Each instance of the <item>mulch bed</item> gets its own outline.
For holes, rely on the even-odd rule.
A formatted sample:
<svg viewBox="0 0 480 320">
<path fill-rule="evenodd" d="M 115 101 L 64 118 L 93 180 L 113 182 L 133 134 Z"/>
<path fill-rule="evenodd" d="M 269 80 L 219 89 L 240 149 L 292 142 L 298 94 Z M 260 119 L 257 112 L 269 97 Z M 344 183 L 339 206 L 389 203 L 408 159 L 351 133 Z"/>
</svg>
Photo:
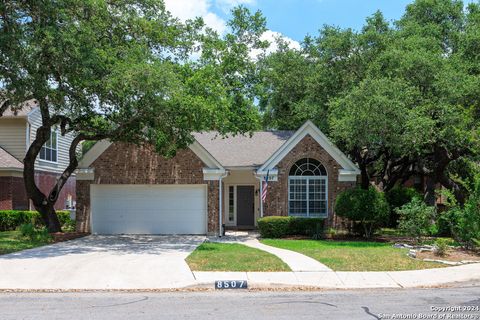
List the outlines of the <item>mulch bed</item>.
<svg viewBox="0 0 480 320">
<path fill-rule="evenodd" d="M 427 251 L 421 252 L 417 252 L 416 259 L 430 259 L 450 261 L 455 262 L 464 261 L 468 260 L 469 261 L 480 261 L 480 254 L 476 252 L 466 250 L 462 248 L 449 248 L 445 256 L 439 256 L 432 252 Z"/>
<path fill-rule="evenodd" d="M 63 233 L 60 232 L 56 233 L 51 233 L 50 235 L 52 236 L 53 240 L 54 243 L 67 241 L 87 236 L 90 233 L 80 232 L 69 232 Z"/>
</svg>

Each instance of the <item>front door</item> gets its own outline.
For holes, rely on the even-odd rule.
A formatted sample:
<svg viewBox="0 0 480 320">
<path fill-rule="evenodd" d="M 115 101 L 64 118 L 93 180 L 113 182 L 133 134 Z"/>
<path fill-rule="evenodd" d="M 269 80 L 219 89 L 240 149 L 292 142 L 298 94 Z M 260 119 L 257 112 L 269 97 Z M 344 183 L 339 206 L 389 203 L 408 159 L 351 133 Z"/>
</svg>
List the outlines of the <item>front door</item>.
<svg viewBox="0 0 480 320">
<path fill-rule="evenodd" d="M 237 186 L 237 226 L 247 226 L 249 227 L 254 226 L 254 186 Z"/>
</svg>

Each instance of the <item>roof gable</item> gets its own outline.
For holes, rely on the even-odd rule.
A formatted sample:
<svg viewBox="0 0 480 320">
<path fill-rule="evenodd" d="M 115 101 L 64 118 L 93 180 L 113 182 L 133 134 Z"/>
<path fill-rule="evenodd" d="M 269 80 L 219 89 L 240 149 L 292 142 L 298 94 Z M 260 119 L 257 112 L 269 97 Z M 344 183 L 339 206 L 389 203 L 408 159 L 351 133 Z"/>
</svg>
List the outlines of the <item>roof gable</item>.
<svg viewBox="0 0 480 320">
<path fill-rule="evenodd" d="M 261 172 L 273 169 L 305 136 L 310 135 L 344 170 L 357 174 L 361 173 L 360 172 L 357 166 L 326 137 L 309 119 L 274 153 L 272 155 L 257 171 Z"/>
<path fill-rule="evenodd" d="M 105 140 L 101 140 L 96 143 L 83 157 L 79 163 L 78 168 L 83 169 L 89 168 L 94 161 L 109 148 L 112 142 Z M 205 148 L 196 141 L 189 146 L 189 147 L 205 164 L 208 168 L 220 169 L 224 169 L 221 165 Z"/>
</svg>

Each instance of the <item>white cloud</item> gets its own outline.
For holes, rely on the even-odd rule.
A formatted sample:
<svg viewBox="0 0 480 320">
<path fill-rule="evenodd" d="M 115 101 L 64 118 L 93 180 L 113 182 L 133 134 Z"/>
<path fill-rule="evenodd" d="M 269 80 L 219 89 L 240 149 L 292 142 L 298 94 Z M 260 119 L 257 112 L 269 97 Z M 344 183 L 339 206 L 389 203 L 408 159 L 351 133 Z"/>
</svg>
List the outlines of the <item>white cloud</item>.
<svg viewBox="0 0 480 320">
<path fill-rule="evenodd" d="M 211 12 L 212 1 L 208 0 L 165 0 L 165 5 L 167 10 L 171 12 L 172 15 L 178 18 L 183 21 L 189 19 L 193 19 L 197 17 L 202 17 L 206 25 L 211 28 L 215 30 L 221 34 L 225 32 L 227 27 L 225 21 L 217 15 Z"/>
<path fill-rule="evenodd" d="M 215 30 L 220 34 L 224 34 L 227 30 L 226 21 L 216 14 L 212 12 L 212 8 L 213 4 L 212 0 L 165 0 L 165 4 L 168 11 L 170 11 L 172 15 L 183 21 L 189 19 L 193 19 L 197 17 L 202 17 L 207 26 Z M 262 40 L 267 40 L 270 42 L 270 46 L 267 50 L 267 54 L 279 50 L 275 40 L 280 37 L 289 44 L 289 48 L 300 49 L 300 44 L 296 41 L 285 36 L 278 32 L 269 30 L 262 35 Z M 235 6 L 244 4 L 255 5 L 256 0 L 215 0 L 215 4 L 224 11 L 228 11 Z M 251 57 L 256 57 L 261 52 L 258 50 L 252 50 Z"/>
<path fill-rule="evenodd" d="M 278 32 L 270 30 L 266 30 L 261 37 L 261 40 L 270 42 L 270 46 L 266 50 L 267 55 L 278 50 L 277 39 L 281 39 L 287 43 L 289 48 L 298 50 L 301 48 L 300 43 Z M 258 55 L 262 53 L 262 51 L 258 49 L 254 49 L 256 50 L 251 50 L 250 54 L 249 54 L 252 59 L 256 59 Z"/>
<path fill-rule="evenodd" d="M 300 43 L 288 37 L 287 37 L 280 33 L 275 31 L 268 30 L 262 35 L 261 39 L 265 41 L 266 40 L 270 42 L 270 46 L 267 50 L 267 53 L 273 52 L 278 50 L 278 47 L 276 41 L 279 37 L 280 38 L 286 42 L 290 48 L 295 49 L 300 49 Z"/>
</svg>

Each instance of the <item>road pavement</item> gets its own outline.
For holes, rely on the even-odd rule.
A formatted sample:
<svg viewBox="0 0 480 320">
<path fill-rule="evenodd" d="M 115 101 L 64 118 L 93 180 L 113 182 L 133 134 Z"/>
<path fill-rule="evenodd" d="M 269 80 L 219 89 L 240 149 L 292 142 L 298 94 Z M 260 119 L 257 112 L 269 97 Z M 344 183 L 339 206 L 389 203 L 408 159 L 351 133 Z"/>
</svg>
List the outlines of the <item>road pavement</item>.
<svg viewBox="0 0 480 320">
<path fill-rule="evenodd" d="M 71 293 L 0 293 L 0 319 L 33 319 L 37 320 L 50 319 L 128 320 L 137 319 L 273 319 L 449 319 L 480 319 L 480 283 L 469 283 L 454 288 L 412 289 L 376 289 L 317 291 L 313 292 L 297 291 L 289 292 L 253 291 L 167 292 L 160 293 L 148 292 L 93 292 Z"/>
</svg>

